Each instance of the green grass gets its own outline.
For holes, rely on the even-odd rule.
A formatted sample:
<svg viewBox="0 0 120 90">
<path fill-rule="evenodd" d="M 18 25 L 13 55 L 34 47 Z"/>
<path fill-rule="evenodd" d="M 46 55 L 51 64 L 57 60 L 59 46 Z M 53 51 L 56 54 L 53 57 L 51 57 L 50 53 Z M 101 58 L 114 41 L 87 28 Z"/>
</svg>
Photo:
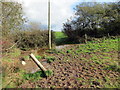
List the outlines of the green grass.
<svg viewBox="0 0 120 90">
<path fill-rule="evenodd" d="M 18 57 L 21 53 L 22 52 L 18 49 L 16 48 L 10 53 L 8 53 L 8 56 L 14 57 Z"/>
<path fill-rule="evenodd" d="M 90 42 L 84 45 L 80 45 L 78 51 L 78 52 L 82 53 L 81 52 L 83 53 L 94 52 L 104 52 L 117 51 L 118 49 L 118 39 L 112 40 L 114 39 L 109 39 L 105 40 L 103 42 L 99 43 L 94 43 Z"/>
<path fill-rule="evenodd" d="M 120 72 L 120 66 L 116 64 L 114 64 L 112 65 L 107 66 L 103 69 L 108 70 L 110 70 L 118 72 Z"/>
<path fill-rule="evenodd" d="M 57 39 L 64 38 L 68 37 L 62 32 L 55 32 L 55 38 Z"/>
<path fill-rule="evenodd" d="M 42 56 L 35 56 L 38 60 L 42 59 Z"/>
<path fill-rule="evenodd" d="M 62 32 L 57 32 L 53 33 L 55 34 L 55 39 L 56 45 L 64 44 L 66 42 L 67 36 Z"/>
<path fill-rule="evenodd" d="M 48 70 L 44 73 L 43 71 L 38 71 L 34 73 L 24 73 L 23 75 L 23 79 L 33 81 L 31 82 L 36 81 L 42 79 L 42 78 L 47 76 L 48 77 L 53 75 L 53 71 L 52 70 Z"/>
<path fill-rule="evenodd" d="M 45 76 L 42 71 L 38 71 L 38 72 L 31 74 L 32 73 L 27 73 L 23 74 L 23 79 L 27 80 L 34 81 L 41 79 L 43 79 L 41 78 Z"/>
<path fill-rule="evenodd" d="M 71 51 L 72 50 L 67 50 L 66 53 L 70 53 Z"/>
<path fill-rule="evenodd" d="M 47 62 L 50 63 L 54 61 L 55 59 L 56 58 L 52 56 L 48 56 L 44 58 L 47 59 Z"/>
<path fill-rule="evenodd" d="M 114 52 L 118 51 L 118 38 L 114 39 L 105 39 L 100 41 L 102 42 L 92 43 L 94 42 L 89 42 L 86 44 L 82 44 L 78 46 L 72 47 L 72 49 L 67 49 L 59 51 L 61 55 L 62 53 L 64 56 L 68 53 L 72 55 L 70 56 L 78 56 L 79 58 L 79 55 L 84 54 L 84 55 L 88 55 L 88 54 L 92 56 L 90 59 L 88 59 L 85 57 L 81 57 L 80 61 L 81 60 L 84 60 L 89 62 L 90 60 L 97 64 L 101 64 L 102 66 L 104 63 L 105 68 L 103 68 L 107 70 L 118 71 L 119 73 L 120 68 L 118 67 L 116 63 L 118 63 L 117 53 L 113 53 L 111 52 L 116 51 Z M 64 58 L 64 60 L 66 60 L 69 58 Z M 113 57 L 110 56 L 112 55 Z M 110 51 L 111 53 L 109 53 Z"/>
<path fill-rule="evenodd" d="M 53 75 L 53 71 L 51 70 L 47 70 L 45 73 L 46 76 L 48 77 Z"/>
</svg>

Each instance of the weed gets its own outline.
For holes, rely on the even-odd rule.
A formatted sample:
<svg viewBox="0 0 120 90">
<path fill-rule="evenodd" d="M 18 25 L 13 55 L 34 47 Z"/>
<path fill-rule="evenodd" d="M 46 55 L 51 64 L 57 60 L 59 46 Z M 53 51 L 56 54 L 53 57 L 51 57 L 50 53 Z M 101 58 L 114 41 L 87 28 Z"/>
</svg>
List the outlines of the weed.
<svg viewBox="0 0 120 90">
<path fill-rule="evenodd" d="M 79 60 L 88 60 L 86 58 L 82 58 Z"/>
<path fill-rule="evenodd" d="M 42 77 L 48 76 L 46 77 L 53 75 L 53 71 L 49 70 L 48 70 L 44 73 L 43 71 L 39 71 L 34 73 L 24 73 L 23 75 L 23 79 L 27 80 L 34 81 L 41 79 L 42 79 Z"/>
<path fill-rule="evenodd" d="M 35 56 L 38 60 L 42 58 L 41 56 Z"/>
<path fill-rule="evenodd" d="M 2 61 L 12 62 L 14 60 L 9 59 L 8 57 L 4 57 L 3 59 L 2 57 Z"/>
<path fill-rule="evenodd" d="M 54 61 L 55 59 L 55 57 L 51 56 L 47 56 L 49 57 L 46 57 L 48 63 L 50 63 Z"/>
<path fill-rule="evenodd" d="M 23 57 L 25 60 L 29 60 L 29 56 L 25 56 Z"/>
<path fill-rule="evenodd" d="M 46 76 L 48 77 L 53 75 L 53 71 L 51 70 L 47 70 L 45 73 Z"/>
<path fill-rule="evenodd" d="M 79 81 L 85 80 L 82 78 L 77 78 L 78 82 Z"/>
<path fill-rule="evenodd" d="M 53 53 L 57 54 L 61 52 L 60 51 L 55 49 L 50 49 L 52 50 L 47 50 L 47 53 L 53 54 Z"/>
<path fill-rule="evenodd" d="M 112 59 L 109 57 L 102 57 L 105 59 Z"/>
<path fill-rule="evenodd" d="M 18 49 L 14 49 L 13 52 L 9 53 L 9 56 L 16 57 L 20 55 L 21 53 L 22 52 Z"/>
<path fill-rule="evenodd" d="M 71 51 L 72 50 L 67 50 L 66 53 L 70 53 Z"/>
<path fill-rule="evenodd" d="M 77 50 L 74 52 L 79 53 L 83 50 Z"/>
<path fill-rule="evenodd" d="M 120 66 L 118 65 L 110 65 L 104 68 L 106 70 L 110 70 L 118 72 L 120 72 Z"/>
<path fill-rule="evenodd" d="M 66 53 L 64 51 L 60 51 L 60 53 L 65 55 Z"/>
<path fill-rule="evenodd" d="M 30 73 L 24 73 L 23 76 L 24 79 L 27 80 L 35 81 L 40 79 L 45 76 L 43 72 L 42 71 L 38 71 L 38 72 L 32 74 Z"/>
</svg>

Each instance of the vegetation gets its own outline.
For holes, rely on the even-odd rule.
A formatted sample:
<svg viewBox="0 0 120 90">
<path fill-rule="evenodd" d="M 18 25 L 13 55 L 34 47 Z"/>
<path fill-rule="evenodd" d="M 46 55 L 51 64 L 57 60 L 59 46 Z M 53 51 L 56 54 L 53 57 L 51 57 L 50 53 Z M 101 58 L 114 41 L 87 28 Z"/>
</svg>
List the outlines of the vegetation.
<svg viewBox="0 0 120 90">
<path fill-rule="evenodd" d="M 44 57 L 46 58 L 48 63 L 50 63 L 54 61 L 55 59 L 55 57 L 50 56 L 48 57 Z"/>
<path fill-rule="evenodd" d="M 61 45 L 66 43 L 67 41 L 67 36 L 62 32 L 54 32 L 55 36 L 55 41 L 56 45 Z"/>
<path fill-rule="evenodd" d="M 2 54 L 2 87 L 5 88 L 64 88 L 77 88 L 75 87 L 82 88 L 120 88 L 120 62 L 118 57 L 119 49 L 120 22 L 119 17 L 120 19 L 119 12 L 119 2 L 113 3 L 102 4 L 98 3 L 82 3 L 76 7 L 76 17 L 75 17 L 64 24 L 64 28 L 63 32 L 52 32 L 52 43 L 58 45 L 62 46 L 56 46 L 55 50 L 54 48 L 49 51 L 47 47 L 48 45 L 48 30 L 42 30 L 39 25 L 41 24 L 31 23 L 29 28 L 21 29 L 21 25 L 24 26 L 25 19 L 23 17 L 22 8 L 21 4 L 5 2 L 3 5 L 3 15 L 5 16 L 2 23 L 3 25 L 3 38 L 0 38 L 0 45 L 2 45 L 2 50 L 1 48 Z M 30 53 L 33 53 L 35 56 L 47 70 L 46 72 L 42 72 L 32 60 L 29 56 Z M 22 59 L 27 63 L 24 65 L 22 65 Z M 80 44 L 69 44 L 75 42 Z M 68 44 L 66 45 L 61 45 L 62 44 Z M 8 34 L 9 32 L 9 36 L 7 36 Z M 12 11 L 10 10 L 15 9 Z"/>
<path fill-rule="evenodd" d="M 13 37 L 11 37 L 13 34 L 14 32 L 14 34 L 18 32 L 17 31 L 21 30 L 22 27 L 21 27 L 24 23 L 25 22 L 25 18 L 23 18 L 22 5 L 16 2 L 0 2 L 2 7 L 2 20 L 1 24 L 2 22 L 2 26 L 0 30 L 0 31 L 2 35 L 2 37 L 0 39 L 0 43 L 2 46 L 1 50 L 0 51 L 5 52 L 5 50 L 9 48 L 13 45 L 14 45 L 14 42 Z"/>
<path fill-rule="evenodd" d="M 42 79 L 42 78 L 48 76 L 46 77 L 53 75 L 53 71 L 49 70 L 48 69 L 45 73 L 42 71 L 38 71 L 34 73 L 23 73 L 23 79 L 33 81 L 31 82 L 36 81 Z"/>
<path fill-rule="evenodd" d="M 21 30 L 22 27 L 21 27 L 24 23 L 25 22 L 25 18 L 23 18 L 23 16 L 22 5 L 20 3 L 14 2 L 3 2 L 5 1 L 1 2 L 0 3 L 2 3 L 2 17 L 3 15 L 2 20 L 2 35 L 7 37 L 8 36 L 12 33 L 17 31 Z"/>
<path fill-rule="evenodd" d="M 4 38 L 0 38 L 0 39 L 2 46 L 2 50 L 0 51 L 4 52 L 8 51 L 9 48 L 16 47 L 21 49 L 22 50 L 29 50 L 31 48 L 35 48 L 48 47 L 48 30 L 45 30 L 41 29 L 40 24 L 33 22 L 29 23 L 29 27 L 26 27 L 25 22 L 26 22 L 26 18 L 23 18 L 23 16 L 22 5 L 16 2 L 1 2 L 2 4 L 2 17 L 3 15 L 2 22 L 2 29 L 3 27 L 2 31 L 0 31 L 2 33 L 2 37 Z M 54 45 L 54 35 L 52 31 L 52 42 Z"/>
<path fill-rule="evenodd" d="M 34 56 L 39 60 L 43 57 L 40 56 Z"/>
<path fill-rule="evenodd" d="M 48 47 L 48 31 L 46 30 L 42 31 L 44 30 L 36 30 L 34 27 L 34 30 L 30 31 L 31 30 L 27 31 L 23 31 L 19 32 L 20 33 L 15 36 L 16 37 L 14 41 L 16 42 L 19 41 L 19 44 L 18 42 L 17 47 L 23 50 L 31 48 L 35 48 Z M 53 42 L 54 44 L 54 41 Z"/>
<path fill-rule="evenodd" d="M 64 26 L 63 32 L 69 37 L 71 41 L 82 42 L 82 40 L 87 39 L 85 36 L 85 35 L 88 36 L 88 40 L 89 39 L 90 39 L 89 37 L 92 37 L 98 38 L 106 36 L 110 37 L 108 36 L 111 36 L 120 35 L 120 30 L 119 32 L 120 28 L 119 30 L 120 22 L 119 22 L 120 17 L 119 6 L 120 2 L 112 3 L 102 3 L 104 4 L 99 3 L 95 3 L 89 2 L 91 3 L 87 2 L 89 3 L 82 3 L 78 5 L 77 4 L 75 11 L 76 9 L 75 17 L 72 18 L 74 19 L 68 20 L 66 23 L 65 22 L 63 28 Z"/>
<path fill-rule="evenodd" d="M 62 66 L 56 69 L 48 70 L 47 72 L 43 73 L 42 71 L 38 71 L 34 73 L 27 73 L 26 71 L 22 71 L 22 70 L 17 61 L 16 63 L 16 60 L 21 56 L 20 51 L 21 50 L 15 50 L 12 54 L 10 53 L 5 57 L 3 58 L 3 62 L 4 66 L 2 66 L 3 68 L 3 87 L 9 88 L 16 87 L 23 85 L 28 82 L 34 82 L 36 87 L 36 85 L 39 86 L 36 82 L 41 81 L 42 81 L 45 76 L 45 75 L 50 76 L 52 76 L 53 79 L 58 80 L 56 77 L 56 76 L 58 72 L 55 72 L 60 69 L 60 72 L 64 72 L 63 73 L 58 75 L 64 75 L 59 77 L 61 77 L 63 78 L 66 72 L 69 73 L 65 70 L 70 66 L 71 67 L 77 67 L 75 66 L 71 66 L 73 63 L 76 64 L 78 63 L 79 68 L 81 67 L 83 68 L 82 74 L 79 75 L 83 75 L 85 78 L 84 73 L 87 72 L 91 72 L 91 74 L 93 74 L 91 70 L 95 70 L 97 73 L 101 73 L 104 75 L 102 76 L 99 75 L 95 76 L 89 80 L 81 77 L 77 77 L 73 80 L 78 80 L 76 81 L 82 83 L 83 87 L 84 85 L 88 85 L 90 87 L 95 85 L 96 87 L 103 88 L 118 88 L 119 86 L 118 78 L 117 75 L 120 71 L 119 62 L 117 55 L 118 47 L 118 38 L 113 39 L 109 38 L 110 39 L 101 39 L 100 41 L 88 42 L 87 44 L 83 44 L 74 46 L 67 47 L 61 50 L 55 50 L 55 49 L 47 51 L 48 52 L 44 53 L 44 56 L 35 55 L 38 60 L 41 59 L 46 59 L 52 65 L 49 65 L 53 67 Z M 114 73 L 115 76 L 111 78 L 112 73 Z M 70 69 L 70 71 L 75 71 L 70 68 L 68 68 L 68 70 Z M 76 70 L 78 71 L 77 74 L 79 74 L 79 70 Z M 10 78 L 8 77 L 12 75 L 12 77 Z M 49 82 L 53 82 L 55 80 L 53 80 Z M 68 63 L 70 63 L 70 65 L 68 66 Z M 71 75 L 73 74 L 75 73 L 71 73 Z M 102 78 L 100 77 L 104 77 L 104 79 Z M 71 78 L 73 77 L 68 76 Z M 110 81 L 113 80 L 113 82 Z M 67 64 L 62 64 L 65 63 Z M 100 70 L 101 72 L 98 71 Z M 54 70 L 54 75 L 53 73 Z M 48 78 L 50 79 L 49 76 Z M 49 57 L 48 55 L 49 53 Z M 9 67 L 8 65 L 9 63 Z M 65 71 L 63 71 L 64 69 Z M 46 79 L 45 81 L 47 81 Z M 52 85 L 51 83 L 50 85 Z M 52 55 L 54 56 L 51 56 Z M 17 59 L 14 59 L 15 58 Z M 100 78 L 97 78 L 98 77 Z M 56 85 L 55 86 L 56 88 Z"/>
<path fill-rule="evenodd" d="M 47 70 L 45 73 L 46 76 L 48 77 L 53 75 L 53 71 L 51 70 Z"/>
</svg>

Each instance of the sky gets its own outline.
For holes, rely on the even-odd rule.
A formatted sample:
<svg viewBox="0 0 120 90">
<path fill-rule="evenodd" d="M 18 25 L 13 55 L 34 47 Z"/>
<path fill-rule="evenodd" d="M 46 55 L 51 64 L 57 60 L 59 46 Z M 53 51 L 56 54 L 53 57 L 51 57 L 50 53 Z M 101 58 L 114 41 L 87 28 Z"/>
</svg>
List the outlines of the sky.
<svg viewBox="0 0 120 90">
<path fill-rule="evenodd" d="M 63 22 L 64 24 L 67 20 L 68 19 L 73 16 L 75 11 L 72 9 L 76 7 L 75 6 L 81 2 L 114 2 L 118 0 L 51 0 L 51 30 L 57 31 L 61 31 L 63 26 Z M 37 22 L 38 24 L 42 24 L 42 25 L 47 27 L 48 11 L 48 5 L 47 1 L 49 0 L 19 0 L 21 3 L 22 1 L 24 13 L 27 18 L 28 18 L 28 22 Z"/>
</svg>

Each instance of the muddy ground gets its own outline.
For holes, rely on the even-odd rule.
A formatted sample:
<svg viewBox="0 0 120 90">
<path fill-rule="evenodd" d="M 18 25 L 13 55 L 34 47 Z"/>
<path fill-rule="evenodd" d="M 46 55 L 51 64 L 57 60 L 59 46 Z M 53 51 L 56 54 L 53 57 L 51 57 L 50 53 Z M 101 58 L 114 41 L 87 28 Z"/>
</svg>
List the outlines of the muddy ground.
<svg viewBox="0 0 120 90">
<path fill-rule="evenodd" d="M 90 60 L 91 56 L 92 58 L 92 53 L 90 54 L 91 53 L 86 54 L 82 54 L 72 55 L 67 52 L 67 50 L 75 48 L 75 46 L 64 46 L 67 48 L 61 47 L 57 49 L 62 49 L 62 51 L 66 52 L 66 54 L 60 53 L 49 53 L 45 52 L 50 56 L 55 56 L 55 61 L 51 63 L 43 62 L 47 60 L 43 59 L 40 61 L 43 65 L 45 67 L 50 70 L 52 70 L 54 74 L 52 76 L 45 78 L 43 78 L 37 81 L 33 82 L 29 81 L 25 83 L 21 84 L 23 85 L 18 86 L 18 88 L 101 88 L 108 87 L 105 85 L 112 85 L 116 83 L 117 81 L 117 86 L 119 82 L 120 84 L 119 79 L 120 73 L 115 71 L 109 70 L 105 70 L 104 68 L 107 63 L 101 64 L 97 64 L 93 61 Z M 38 70 L 39 70 L 37 66 L 30 63 L 33 63 L 32 60 L 27 60 L 29 61 L 28 68 L 29 66 L 29 70 L 27 71 L 32 70 L 29 72 L 34 72 Z M 107 52 L 109 53 L 115 53 L 110 56 L 113 59 L 117 58 L 117 51 Z M 101 54 L 103 53 L 96 52 L 94 54 Z M 29 65 L 33 65 L 30 69 Z M 84 59 L 85 58 L 87 59 Z"/>
</svg>

